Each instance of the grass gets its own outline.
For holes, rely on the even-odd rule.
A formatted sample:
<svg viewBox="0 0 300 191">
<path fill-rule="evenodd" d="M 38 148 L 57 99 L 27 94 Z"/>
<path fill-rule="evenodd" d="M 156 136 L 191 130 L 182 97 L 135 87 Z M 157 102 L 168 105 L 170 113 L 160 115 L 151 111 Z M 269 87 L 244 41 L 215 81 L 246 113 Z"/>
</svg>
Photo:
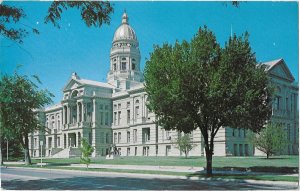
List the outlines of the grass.
<svg viewBox="0 0 300 191">
<path fill-rule="evenodd" d="M 46 166 L 48 167 L 43 167 L 41 168 L 52 169 L 74 170 L 86 171 L 107 172 L 129 173 L 150 174 L 168 175 L 179 176 L 193 177 L 204 178 L 208 178 L 204 175 L 206 174 L 201 174 L 197 173 L 193 174 L 182 172 L 167 172 L 163 171 L 145 170 L 141 170 L 121 169 L 93 168 L 86 169 L 86 168 L 73 167 L 53 166 Z M 250 180 L 258 180 L 279 181 L 298 182 L 299 180 L 298 176 L 293 176 L 271 175 L 253 175 L 241 174 L 237 175 L 227 174 L 218 174 L 213 176 L 213 178 L 227 179 Z M 42 167 L 36 166 L 14 165 L 6 165 L 8 166 L 17 167 L 36 168 L 40 168 Z"/>
<path fill-rule="evenodd" d="M 183 157 L 140 157 L 134 156 L 136 157 L 122 157 L 111 160 L 107 160 L 103 157 L 97 158 L 92 158 L 92 164 L 104 164 L 127 165 L 143 165 L 166 166 L 185 166 L 206 167 L 206 161 L 205 157 L 190 157 L 186 159 Z M 213 167 L 238 167 L 247 168 L 256 166 L 257 167 L 299 167 L 299 156 L 277 156 L 270 159 L 267 159 L 263 157 L 213 157 Z M 80 164 L 80 158 L 71 158 L 69 159 L 43 159 L 43 162 L 47 163 L 58 164 Z M 33 159 L 32 162 L 37 163 L 41 161 L 37 159 Z"/>
</svg>

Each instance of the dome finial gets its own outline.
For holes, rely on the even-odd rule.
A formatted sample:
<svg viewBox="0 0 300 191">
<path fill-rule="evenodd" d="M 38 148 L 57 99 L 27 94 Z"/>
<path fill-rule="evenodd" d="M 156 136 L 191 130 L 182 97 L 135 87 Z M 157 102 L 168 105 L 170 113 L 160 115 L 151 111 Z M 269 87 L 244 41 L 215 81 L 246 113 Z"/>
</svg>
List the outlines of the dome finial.
<svg viewBox="0 0 300 191">
<path fill-rule="evenodd" d="M 127 24 L 129 19 L 126 12 L 126 9 L 124 9 L 124 12 L 122 18 L 122 24 Z"/>
</svg>

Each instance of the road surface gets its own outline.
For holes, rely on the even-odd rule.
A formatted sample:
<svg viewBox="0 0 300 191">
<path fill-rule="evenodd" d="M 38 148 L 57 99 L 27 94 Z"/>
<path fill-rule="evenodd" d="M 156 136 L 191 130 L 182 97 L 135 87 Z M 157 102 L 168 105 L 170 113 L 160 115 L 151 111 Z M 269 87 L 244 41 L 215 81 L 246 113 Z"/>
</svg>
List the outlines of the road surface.
<svg viewBox="0 0 300 191">
<path fill-rule="evenodd" d="M 215 180 L 191 180 L 173 176 L 147 175 L 123 173 L 91 172 L 50 169 L 13 168 L 9 167 L 7 168 L 1 168 L 1 188 L 9 190 L 45 190 L 49 189 L 64 190 L 139 190 L 143 189 L 160 190 L 208 190 L 223 189 L 230 190 L 235 189 L 237 190 L 244 189 L 248 190 L 253 189 L 265 190 L 270 189 L 286 190 L 287 189 L 294 189 L 298 188 L 294 185 L 289 184 L 285 185 L 281 184 L 268 184 L 254 181 L 250 183 L 245 181 Z"/>
</svg>

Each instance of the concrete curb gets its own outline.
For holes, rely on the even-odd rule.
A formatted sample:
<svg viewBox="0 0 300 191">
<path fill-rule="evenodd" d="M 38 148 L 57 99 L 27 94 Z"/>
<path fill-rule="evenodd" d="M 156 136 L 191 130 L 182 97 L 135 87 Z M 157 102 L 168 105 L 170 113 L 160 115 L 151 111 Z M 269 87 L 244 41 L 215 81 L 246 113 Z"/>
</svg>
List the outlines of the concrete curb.
<svg viewBox="0 0 300 191">
<path fill-rule="evenodd" d="M 279 185 L 277 186 L 284 185 L 294 186 L 298 188 L 299 188 L 299 182 L 278 181 L 268 181 L 262 180 L 242 179 L 234 179 L 214 178 L 192 177 L 182 176 L 170 175 L 150 174 L 135 173 L 117 172 L 111 172 L 91 171 L 76 170 L 68 169 L 46 169 L 31 167 L 8 167 L 11 168 L 15 168 L 30 169 L 42 171 L 46 171 L 50 172 L 54 171 L 71 172 L 69 171 L 81 173 L 79 174 L 83 174 L 108 175 L 122 176 L 139 178 L 143 177 L 144 178 L 156 178 L 177 179 L 187 180 L 198 181 L 218 181 L 223 180 L 221 181 L 239 182 L 243 182 L 260 184 L 269 185 Z"/>
</svg>

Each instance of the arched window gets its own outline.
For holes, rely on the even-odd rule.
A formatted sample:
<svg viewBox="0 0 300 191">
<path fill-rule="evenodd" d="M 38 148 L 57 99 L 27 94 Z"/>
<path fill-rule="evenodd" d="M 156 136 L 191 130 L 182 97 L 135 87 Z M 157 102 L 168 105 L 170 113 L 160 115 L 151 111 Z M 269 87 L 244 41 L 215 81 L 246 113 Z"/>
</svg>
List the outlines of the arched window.
<svg viewBox="0 0 300 191">
<path fill-rule="evenodd" d="M 78 96 L 78 91 L 76 90 L 74 90 L 71 95 L 72 99 L 73 98 Z"/>
<path fill-rule="evenodd" d="M 136 61 L 133 57 L 132 62 L 132 70 L 135 70 L 136 66 L 135 60 Z"/>
</svg>

